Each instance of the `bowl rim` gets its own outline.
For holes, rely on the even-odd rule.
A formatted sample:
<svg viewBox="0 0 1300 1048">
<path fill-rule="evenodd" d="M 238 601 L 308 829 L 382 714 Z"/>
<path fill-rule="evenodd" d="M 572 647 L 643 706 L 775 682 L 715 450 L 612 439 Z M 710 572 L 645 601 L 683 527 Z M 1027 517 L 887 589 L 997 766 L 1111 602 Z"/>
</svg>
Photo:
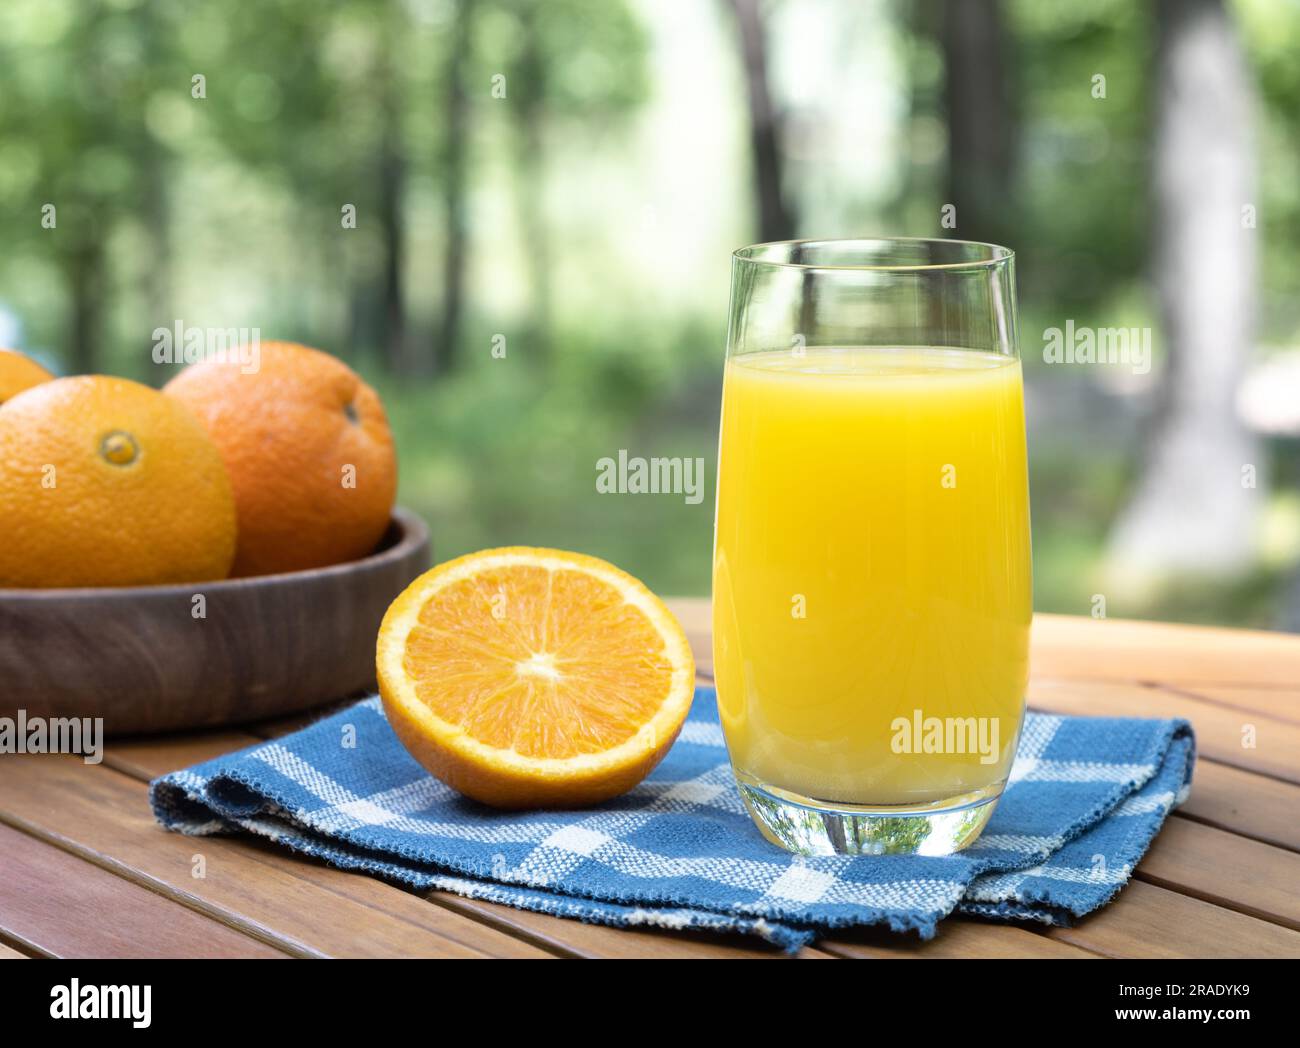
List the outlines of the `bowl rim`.
<svg viewBox="0 0 1300 1048">
<path fill-rule="evenodd" d="M 245 591 L 280 584 L 287 584 L 380 568 L 399 561 L 417 551 L 429 541 L 429 527 L 420 516 L 405 507 L 394 506 L 385 535 L 395 524 L 399 530 L 397 540 L 390 546 L 362 558 L 317 568 L 261 575 L 190 582 L 135 586 L 75 587 L 0 587 L 0 602 L 11 600 L 90 599 L 101 600 L 180 596 L 189 597 L 196 593 L 231 592 Z"/>
</svg>

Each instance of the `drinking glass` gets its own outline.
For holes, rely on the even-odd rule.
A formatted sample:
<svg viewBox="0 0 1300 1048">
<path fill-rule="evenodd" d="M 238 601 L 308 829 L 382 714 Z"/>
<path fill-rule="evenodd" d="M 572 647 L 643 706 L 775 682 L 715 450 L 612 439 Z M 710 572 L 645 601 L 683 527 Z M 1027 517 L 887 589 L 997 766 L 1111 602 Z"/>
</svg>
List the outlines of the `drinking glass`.
<svg viewBox="0 0 1300 1048">
<path fill-rule="evenodd" d="M 773 843 L 802 854 L 950 853 L 971 844 L 983 830 L 1007 781 L 1023 719 L 1031 612 L 1030 530 L 1022 378 L 1017 349 L 1013 252 L 1000 246 L 963 241 L 900 239 L 781 241 L 735 251 L 723 396 L 713 577 L 714 659 L 720 716 L 739 791 L 758 828 Z"/>
</svg>

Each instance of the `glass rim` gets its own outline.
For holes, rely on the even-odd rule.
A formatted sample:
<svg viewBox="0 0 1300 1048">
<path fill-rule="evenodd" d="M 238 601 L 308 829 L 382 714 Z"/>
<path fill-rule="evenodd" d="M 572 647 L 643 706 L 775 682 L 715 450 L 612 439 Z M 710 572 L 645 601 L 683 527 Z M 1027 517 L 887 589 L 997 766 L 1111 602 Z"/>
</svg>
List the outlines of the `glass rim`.
<svg viewBox="0 0 1300 1048">
<path fill-rule="evenodd" d="M 830 238 L 801 238 L 757 243 L 738 248 L 732 252 L 733 261 L 750 265 L 808 271 L 912 272 L 974 270 L 993 268 L 1011 262 L 1015 256 L 1014 251 L 1002 245 L 972 240 L 929 237 L 891 237 Z M 789 248 L 813 245 L 849 245 L 853 244 L 956 244 L 985 249 L 989 257 L 953 262 L 927 263 L 891 263 L 879 264 L 857 263 L 807 263 L 755 257 L 752 253 L 767 248 Z"/>
</svg>

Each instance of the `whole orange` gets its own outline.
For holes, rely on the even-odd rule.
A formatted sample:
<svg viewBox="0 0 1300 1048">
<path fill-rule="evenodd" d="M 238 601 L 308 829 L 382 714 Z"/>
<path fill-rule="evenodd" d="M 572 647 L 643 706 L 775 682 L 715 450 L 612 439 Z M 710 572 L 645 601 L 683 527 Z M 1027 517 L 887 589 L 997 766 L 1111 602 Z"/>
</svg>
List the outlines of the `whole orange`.
<svg viewBox="0 0 1300 1048">
<path fill-rule="evenodd" d="M 193 364 L 166 385 L 164 392 L 190 407 L 206 426 L 224 460 L 233 486 L 238 522 L 238 542 L 233 574 L 243 576 L 309 569 L 362 557 L 374 549 L 388 526 L 396 491 L 396 459 L 391 432 L 380 398 L 352 369 L 326 353 L 294 343 L 262 342 L 249 367 L 237 356 Z"/>
<path fill-rule="evenodd" d="M 0 349 L 0 405 L 21 391 L 51 380 L 56 377 L 25 355 L 9 349 Z"/>
<path fill-rule="evenodd" d="M 235 511 L 231 488 L 218 452 L 198 420 L 180 403 L 136 382 L 103 375 L 56 379 L 17 394 L 0 409 L 0 585 L 20 587 L 109 586 L 196 582 L 226 577 L 235 548 Z"/>
</svg>

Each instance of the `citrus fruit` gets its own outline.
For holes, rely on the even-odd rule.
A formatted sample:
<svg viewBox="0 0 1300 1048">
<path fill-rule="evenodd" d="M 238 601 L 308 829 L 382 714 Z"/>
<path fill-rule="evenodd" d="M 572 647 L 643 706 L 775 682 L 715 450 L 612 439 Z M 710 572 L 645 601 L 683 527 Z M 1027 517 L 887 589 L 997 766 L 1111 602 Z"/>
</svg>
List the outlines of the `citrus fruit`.
<svg viewBox="0 0 1300 1048">
<path fill-rule="evenodd" d="M 56 377 L 25 355 L 9 349 L 0 349 L 0 405 L 21 391 L 51 380 Z"/>
<path fill-rule="evenodd" d="M 235 549 L 235 510 L 230 485 L 218 453 L 198 420 L 180 403 L 136 382 L 104 375 L 56 379 L 19 393 L 0 410 L 0 585 L 20 587 L 101 586 L 195 582 L 226 577 Z"/>
<path fill-rule="evenodd" d="M 643 779 L 667 753 L 685 718 L 693 696 L 694 662 L 683 630 L 663 603 L 638 580 L 600 559 L 559 550 L 512 547 L 479 552 L 442 564 L 416 579 L 391 605 L 379 630 L 376 671 L 387 719 L 409 752 L 430 772 L 470 798 L 501 808 L 580 807 L 623 793 Z"/>
<path fill-rule="evenodd" d="M 326 353 L 293 343 L 262 342 L 257 369 L 247 371 L 238 357 L 194 363 L 166 385 L 164 392 L 189 406 L 206 426 L 224 460 L 233 486 L 238 522 L 238 543 L 233 574 L 243 576 L 309 569 L 363 557 L 374 549 L 388 526 L 396 490 L 396 458 L 388 421 L 377 394 L 349 367 Z"/>
</svg>

